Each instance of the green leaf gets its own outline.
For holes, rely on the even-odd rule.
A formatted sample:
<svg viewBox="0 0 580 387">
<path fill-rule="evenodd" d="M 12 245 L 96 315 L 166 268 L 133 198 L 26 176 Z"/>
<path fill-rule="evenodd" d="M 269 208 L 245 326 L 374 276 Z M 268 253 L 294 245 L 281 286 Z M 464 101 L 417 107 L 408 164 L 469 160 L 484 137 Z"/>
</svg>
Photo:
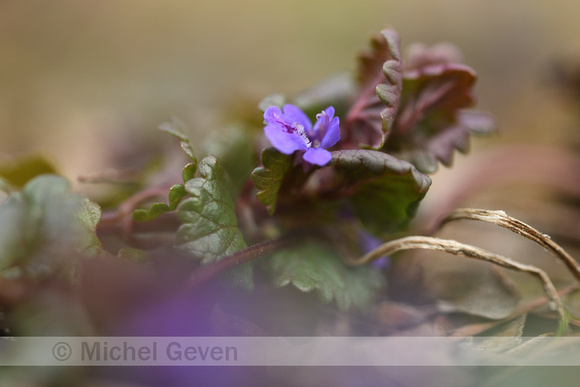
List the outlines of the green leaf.
<svg viewBox="0 0 580 387">
<path fill-rule="evenodd" d="M 224 172 L 229 179 L 224 182 L 230 183 L 232 195 L 236 195 L 247 181 L 252 171 L 257 163 L 257 156 L 254 150 L 252 133 L 239 126 L 231 126 L 221 130 L 212 132 L 208 137 L 203 147 L 206 152 L 214 156 L 219 160 Z"/>
<path fill-rule="evenodd" d="M 275 213 L 278 193 L 283 181 L 284 175 L 290 170 L 291 164 L 291 156 L 283 154 L 273 148 L 268 148 L 263 151 L 261 159 L 263 166 L 255 169 L 252 173 L 251 178 L 255 186 L 259 191 L 257 195 L 258 200 L 267 208 L 270 214 Z"/>
<path fill-rule="evenodd" d="M 159 125 L 158 130 L 172 135 L 180 140 L 184 142 L 189 143 L 189 139 L 185 133 L 184 134 L 185 129 L 185 125 L 179 120 L 174 116 L 171 121 L 163 123 Z"/>
<path fill-rule="evenodd" d="M 185 153 L 189 156 L 193 164 L 197 165 L 197 159 L 194 152 L 193 148 L 188 137 L 184 132 L 185 128 L 184 124 L 176 118 L 174 118 L 169 122 L 163 123 L 157 128 L 161 131 L 172 135 L 177 138 L 181 140 L 181 147 Z"/>
<path fill-rule="evenodd" d="M 137 209 L 134 211 L 132 216 L 134 221 L 141 222 L 145 222 L 150 221 L 156 218 L 160 215 L 167 212 L 175 210 L 181 201 L 187 194 L 185 187 L 181 184 L 176 184 L 170 188 L 168 196 L 168 204 L 159 202 L 160 203 L 155 203 L 147 210 L 141 209 Z"/>
<path fill-rule="evenodd" d="M 491 319 L 504 319 L 511 315 L 522 296 L 516 289 L 512 280 L 494 267 L 467 263 L 463 266 L 455 265 L 460 267 L 445 270 L 444 266 L 438 265 L 437 270 L 433 271 L 424 278 L 425 288 L 431 296 L 436 297 L 447 312 L 460 312 Z"/>
<path fill-rule="evenodd" d="M 15 265 L 25 268 L 30 275 L 58 272 L 74 280 L 77 255 L 95 255 L 100 253 L 101 245 L 95 233 L 96 226 L 100 219 L 101 213 L 99 206 L 79 194 L 69 192 L 70 188 L 68 181 L 61 177 L 53 175 L 41 175 L 28 182 L 21 192 L 12 193 L 0 206 L 0 271 Z"/>
<path fill-rule="evenodd" d="M 159 202 L 152 204 L 149 210 L 141 209 L 136 209 L 132 215 L 133 220 L 139 222 L 145 222 L 150 221 L 167 212 L 174 211 L 180 203 L 187 193 L 183 184 L 176 184 L 171 187 L 168 194 L 168 203 Z M 183 169 L 182 176 L 184 183 L 194 178 L 198 167 L 196 158 L 193 152 L 193 148 L 189 145 L 189 141 L 184 133 L 179 130 L 178 124 L 174 123 L 166 123 L 161 125 L 159 129 L 173 135 L 182 140 L 181 145 L 182 148 L 193 161 L 187 164 Z"/>
<path fill-rule="evenodd" d="M 45 158 L 39 155 L 34 155 L 12 162 L 0 163 L 0 177 L 9 184 L 19 188 L 23 187 L 28 181 L 37 176 L 44 174 L 51 174 L 56 172 L 54 166 Z"/>
<path fill-rule="evenodd" d="M 332 152 L 333 157 L 331 164 L 334 168 L 335 173 L 329 181 L 322 181 L 322 185 L 335 195 L 347 197 L 352 205 L 355 213 L 369 231 L 378 236 L 404 228 L 414 215 L 418 205 L 428 190 L 431 183 L 431 179 L 417 170 L 411 163 L 378 151 L 366 150 L 346 150 Z"/>
<path fill-rule="evenodd" d="M 210 155 L 202 160 L 199 166 L 200 177 L 185 182 L 185 189 L 192 196 L 184 201 L 179 209 L 179 217 L 184 223 L 178 230 L 176 240 L 176 246 L 201 260 L 202 264 L 209 264 L 246 247 L 242 234 L 237 225 L 237 221 L 233 199 L 222 183 L 222 170 L 216 158 Z M 252 268 L 248 263 L 229 271 L 229 281 L 246 288 L 252 288 Z"/>
<path fill-rule="evenodd" d="M 82 195 L 78 194 L 71 194 L 77 196 L 81 203 L 80 208 L 77 214 L 77 217 L 85 231 L 81 234 L 82 240 L 81 244 L 84 255 L 95 256 L 103 250 L 101 244 L 96 234 L 96 228 L 101 219 L 102 212 L 100 206 Z"/>
<path fill-rule="evenodd" d="M 184 168 L 182 172 L 182 177 L 184 182 L 185 182 L 194 178 L 197 170 L 197 163 L 188 163 Z"/>
<path fill-rule="evenodd" d="M 183 184 L 176 184 L 171 187 L 168 194 L 168 203 L 159 202 L 152 204 L 148 210 L 142 209 L 136 209 L 132 215 L 133 220 L 139 222 L 145 222 L 150 221 L 167 212 L 174 211 L 187 194 L 187 192 Z M 182 176 L 184 183 L 194 178 L 198 166 L 198 162 L 193 149 L 187 136 L 183 131 L 184 125 L 175 118 L 170 122 L 164 123 L 159 126 L 159 130 L 172 135 L 181 140 L 181 147 L 190 158 L 192 162 L 188 163 L 184 168 L 182 172 Z"/>
<path fill-rule="evenodd" d="M 324 302 L 335 301 L 340 310 L 347 310 L 354 306 L 364 310 L 371 306 L 375 293 L 385 286 L 384 278 L 380 272 L 369 266 L 355 267 L 346 266 L 337 253 L 323 245 L 310 242 L 298 245 L 295 249 L 280 250 L 264 260 L 265 269 L 272 275 L 274 286 L 281 287 L 291 284 L 300 291 L 305 292 L 316 291 Z"/>
<path fill-rule="evenodd" d="M 26 215 L 26 208 L 20 193 L 13 193 L 4 201 L 0 205 L 0 271 L 26 258 L 25 234 L 25 226 L 24 222 Z"/>
<path fill-rule="evenodd" d="M 527 317 L 525 313 L 511 320 L 498 325 L 484 332 L 482 336 L 479 336 L 475 346 L 474 347 L 479 351 L 483 351 L 499 353 L 503 353 L 521 344 L 521 339 Z"/>
<path fill-rule="evenodd" d="M 8 182 L 2 178 L 0 176 L 0 203 L 1 203 L 8 198 L 10 192 L 12 192 L 12 188 Z"/>
</svg>

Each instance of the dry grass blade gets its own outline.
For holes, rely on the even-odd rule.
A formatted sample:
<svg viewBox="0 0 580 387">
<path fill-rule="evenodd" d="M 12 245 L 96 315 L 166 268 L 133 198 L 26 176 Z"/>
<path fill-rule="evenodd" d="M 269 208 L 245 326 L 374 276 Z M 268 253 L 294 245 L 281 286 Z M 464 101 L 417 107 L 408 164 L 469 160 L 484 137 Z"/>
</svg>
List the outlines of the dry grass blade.
<svg viewBox="0 0 580 387">
<path fill-rule="evenodd" d="M 358 259 L 347 262 L 352 265 L 362 265 L 370 262 L 383 256 L 392 254 L 398 251 L 417 249 L 423 249 L 440 251 L 451 254 L 485 261 L 510 269 L 531 274 L 538 278 L 541 282 L 544 290 L 550 301 L 550 306 L 558 312 L 561 321 L 564 321 L 565 317 L 564 307 L 555 287 L 546 273 L 542 270 L 536 267 L 523 264 L 497 254 L 469 245 L 461 243 L 456 241 L 424 236 L 410 236 L 385 243 Z"/>
<path fill-rule="evenodd" d="M 452 211 L 443 221 L 441 225 L 457 220 L 464 219 L 478 220 L 491 223 L 503 227 L 529 239 L 539 244 L 539 245 L 552 252 L 556 258 L 563 262 L 572 274 L 580 281 L 580 266 L 573 257 L 570 256 L 565 250 L 552 240 L 547 235 L 542 233 L 525 223 L 515 218 L 509 216 L 503 211 L 496 211 L 465 208 Z"/>
</svg>

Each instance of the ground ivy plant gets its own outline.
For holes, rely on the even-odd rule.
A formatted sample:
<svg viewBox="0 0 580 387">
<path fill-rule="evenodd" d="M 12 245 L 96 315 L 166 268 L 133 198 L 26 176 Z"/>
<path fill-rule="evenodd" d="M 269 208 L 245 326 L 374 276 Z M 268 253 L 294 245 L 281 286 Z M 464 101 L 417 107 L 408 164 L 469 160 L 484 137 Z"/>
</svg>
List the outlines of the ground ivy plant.
<svg viewBox="0 0 580 387">
<path fill-rule="evenodd" d="M 403 54 L 399 34 L 392 28 L 385 28 L 373 37 L 369 48 L 360 55 L 357 73 L 353 80 L 334 76 L 291 98 L 278 94 L 267 96 L 257 105 L 252 114 L 211 135 L 205 144 L 192 144 L 178 120 L 161 125 L 161 131 L 178 138 L 186 160 L 180 177 L 169 184 L 138 187 L 131 197 L 109 201 L 105 211 L 86 197 L 70 192 L 68 183 L 43 159 L 30 159 L 20 165 L 0 166 L 0 270 L 4 278 L 34 280 L 60 275 L 73 284 L 81 280 L 76 269 L 82 260 L 97 256 L 150 264 L 157 249 L 168 248 L 193 263 L 188 268 L 191 288 L 197 288 L 217 278 L 221 286 L 251 291 L 257 278 L 264 278 L 272 288 L 293 287 L 296 291 L 317 294 L 322 302 L 331 303 L 341 310 L 368 311 L 379 294 L 384 294 L 390 253 L 411 248 L 430 248 L 487 260 L 538 276 L 551 296 L 554 288 L 541 272 L 527 269 L 477 249 L 419 236 L 394 243 L 390 240 L 404 235 L 431 183 L 430 175 L 441 165 L 451 166 L 455 151 L 467 152 L 470 135 L 491 133 L 495 126 L 490 114 L 473 109 L 476 72 L 461 62 L 458 50 L 450 45 L 410 45 Z M 115 244 L 104 240 L 112 235 L 117 238 Z"/>
</svg>

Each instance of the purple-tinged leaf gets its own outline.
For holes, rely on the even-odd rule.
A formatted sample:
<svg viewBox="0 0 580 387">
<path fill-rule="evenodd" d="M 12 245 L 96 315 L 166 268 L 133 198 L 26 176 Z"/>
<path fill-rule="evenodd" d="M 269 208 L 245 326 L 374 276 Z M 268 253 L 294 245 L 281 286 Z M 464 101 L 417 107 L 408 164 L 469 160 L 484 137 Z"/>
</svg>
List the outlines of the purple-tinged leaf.
<svg viewBox="0 0 580 387">
<path fill-rule="evenodd" d="M 464 127 L 470 132 L 475 134 L 486 135 L 491 133 L 496 130 L 496 124 L 493 116 L 486 112 L 470 109 L 466 110 L 460 110 L 457 115 L 456 118 L 459 124 Z"/>
<path fill-rule="evenodd" d="M 474 104 L 475 100 L 472 88 L 476 80 L 476 74 L 470 67 L 455 63 L 446 63 L 443 56 L 430 55 L 423 58 L 415 58 L 415 63 L 431 63 L 421 67 L 404 71 L 403 94 L 398 116 L 385 145 L 383 151 L 412 162 L 421 172 L 430 173 L 437 171 L 438 161 L 447 166 L 451 166 L 454 150 L 465 152 L 468 150 L 470 133 L 488 133 L 494 130 L 494 122 L 491 116 L 480 112 L 464 110 Z"/>
<path fill-rule="evenodd" d="M 412 43 L 406 47 L 403 62 L 403 70 L 406 71 L 414 69 L 418 69 L 429 65 L 438 64 L 463 63 L 462 55 L 459 49 L 454 45 L 450 43 L 442 42 L 429 47 L 422 43 Z"/>
<path fill-rule="evenodd" d="M 462 110 L 457 112 L 455 119 L 455 123 L 447 127 L 436 136 L 431 137 L 426 143 L 425 149 L 445 166 L 451 166 L 454 151 L 457 150 L 464 153 L 468 151 L 470 133 L 481 134 L 487 134 L 491 132 L 495 129 L 495 123 L 492 116 L 483 112 L 472 110 Z"/>
<path fill-rule="evenodd" d="M 393 153 L 400 157 L 413 163 L 418 169 L 424 173 L 431 173 L 437 171 L 437 163 L 440 162 L 444 165 L 450 167 L 453 162 L 453 156 L 455 149 L 465 154 L 469 149 L 469 143 L 470 133 L 479 134 L 487 134 L 491 132 L 495 129 L 495 123 L 492 116 L 484 112 L 472 110 L 462 110 L 457 112 L 455 122 L 451 121 L 446 122 L 442 120 L 438 122 L 439 126 L 439 131 L 430 136 L 417 136 L 407 141 L 406 144 L 411 149 L 398 151 Z"/>
<path fill-rule="evenodd" d="M 359 69 L 360 89 L 358 96 L 347 115 L 345 123 L 346 134 L 344 143 L 351 145 L 358 145 L 378 149 L 382 147 L 387 133 L 393 124 L 399 107 L 402 87 L 402 76 L 400 42 L 400 38 L 397 32 L 391 28 L 386 28 L 371 40 L 372 50 L 361 56 Z"/>
<path fill-rule="evenodd" d="M 476 79 L 476 74 L 470 67 L 460 64 L 444 64 L 440 65 L 431 65 L 404 72 L 404 91 L 402 104 L 393 135 L 400 135 L 405 133 L 422 120 L 427 118 L 429 114 L 441 112 L 451 115 L 457 110 L 471 106 L 475 100 L 472 89 Z"/>
</svg>

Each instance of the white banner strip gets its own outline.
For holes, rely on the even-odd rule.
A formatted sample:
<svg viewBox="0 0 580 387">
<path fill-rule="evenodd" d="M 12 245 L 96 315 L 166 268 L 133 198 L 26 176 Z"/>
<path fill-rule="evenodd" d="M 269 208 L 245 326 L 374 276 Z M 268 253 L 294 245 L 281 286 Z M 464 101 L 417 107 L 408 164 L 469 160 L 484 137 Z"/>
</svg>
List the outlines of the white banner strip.
<svg viewBox="0 0 580 387">
<path fill-rule="evenodd" d="M 565 337 L 517 338 L 496 337 L 476 338 L 406 337 L 9 337 L 0 339 L 0 366 L 483 366 L 580 366 L 580 338 Z"/>
</svg>

